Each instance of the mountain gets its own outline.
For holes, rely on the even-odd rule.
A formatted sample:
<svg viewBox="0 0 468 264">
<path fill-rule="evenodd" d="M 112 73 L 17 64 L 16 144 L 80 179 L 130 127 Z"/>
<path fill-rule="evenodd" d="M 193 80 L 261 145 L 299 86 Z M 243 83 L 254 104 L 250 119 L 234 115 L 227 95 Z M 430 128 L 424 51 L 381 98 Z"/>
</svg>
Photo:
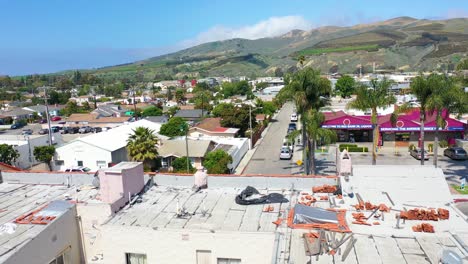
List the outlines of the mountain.
<svg viewBox="0 0 468 264">
<path fill-rule="evenodd" d="M 245 76 L 273 75 L 278 68 L 285 72 L 298 67 L 298 56 L 304 56 L 305 64 L 318 68 L 325 72 L 337 72 L 347 73 L 354 72 L 361 67 L 364 72 L 371 71 L 374 66 L 378 70 L 400 70 L 409 71 L 432 70 L 444 70 L 453 68 L 459 60 L 468 55 L 468 18 L 462 18 L 443 20 L 430 20 L 407 17 L 400 17 L 384 21 L 347 27 L 329 26 L 313 29 L 309 31 L 293 30 L 281 36 L 251 40 L 239 38 L 206 43 L 176 52 L 128 64 L 97 69 L 95 73 L 99 75 L 115 75 L 124 76 L 142 72 L 148 77 L 183 76 Z"/>
</svg>

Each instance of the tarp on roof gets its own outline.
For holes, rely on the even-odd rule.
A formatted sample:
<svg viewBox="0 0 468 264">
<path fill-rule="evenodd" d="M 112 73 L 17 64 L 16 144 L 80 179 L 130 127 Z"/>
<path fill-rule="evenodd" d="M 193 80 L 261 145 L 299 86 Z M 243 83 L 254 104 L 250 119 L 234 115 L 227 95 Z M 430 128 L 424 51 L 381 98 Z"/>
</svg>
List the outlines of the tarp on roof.
<svg viewBox="0 0 468 264">
<path fill-rule="evenodd" d="M 243 205 L 260 204 L 282 203 L 286 203 L 289 202 L 282 194 L 278 193 L 270 193 L 267 195 L 261 195 L 258 191 L 258 190 L 253 187 L 249 186 L 247 186 L 240 194 L 236 196 L 235 200 L 237 204 Z"/>
</svg>

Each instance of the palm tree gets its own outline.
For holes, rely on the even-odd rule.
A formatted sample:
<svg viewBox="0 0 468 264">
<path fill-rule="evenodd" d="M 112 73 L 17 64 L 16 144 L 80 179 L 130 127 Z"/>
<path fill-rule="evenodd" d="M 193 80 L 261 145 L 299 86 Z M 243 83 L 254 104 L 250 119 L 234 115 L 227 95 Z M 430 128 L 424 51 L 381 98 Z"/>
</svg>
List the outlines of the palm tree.
<svg viewBox="0 0 468 264">
<path fill-rule="evenodd" d="M 130 156 L 134 161 L 139 161 L 143 162 L 147 166 L 151 166 L 153 161 L 157 158 L 158 154 L 157 146 L 158 140 L 156 136 L 154 135 L 154 131 L 148 128 L 144 127 L 137 127 L 129 137 L 127 141 L 127 149 Z"/>
<path fill-rule="evenodd" d="M 419 109 L 420 115 L 420 135 L 421 161 L 421 165 L 424 165 L 424 123 L 426 120 L 426 115 L 428 103 L 433 91 L 432 87 L 433 83 L 437 81 L 436 75 L 432 74 L 428 78 L 421 75 L 413 79 L 410 86 L 412 94 L 415 95 L 420 105 Z"/>
<path fill-rule="evenodd" d="M 433 163 L 436 168 L 437 166 L 438 157 L 439 131 L 439 127 L 444 127 L 446 119 L 450 113 L 454 113 L 460 115 L 468 111 L 468 103 L 467 96 L 459 86 L 457 86 L 453 78 L 445 75 L 432 75 L 428 77 L 431 84 L 432 92 L 427 101 L 427 109 L 430 114 L 436 114 L 436 126 L 434 142 L 434 158 Z M 442 116 L 445 110 L 446 115 Z"/>
<path fill-rule="evenodd" d="M 302 127 L 306 127 L 306 118 L 304 118 L 305 113 L 312 109 L 318 110 L 323 107 L 329 104 L 330 101 L 329 96 L 331 93 L 331 86 L 330 81 L 320 76 L 320 71 L 314 69 L 309 67 L 307 67 L 287 77 L 285 81 L 287 85 L 284 89 L 281 90 L 277 97 L 280 102 L 284 102 L 292 99 L 295 103 L 297 113 L 300 114 L 301 118 Z M 307 129 L 302 129 L 302 141 L 305 146 L 309 138 L 311 137 L 307 135 Z M 305 168 L 306 174 L 310 174 L 310 167 L 309 169 L 310 162 L 305 162 Z M 304 147 L 304 156 L 307 160 L 308 156 Z"/>
<path fill-rule="evenodd" d="M 356 90 L 356 98 L 347 105 L 347 107 L 364 111 L 371 109 L 371 121 L 373 128 L 373 155 L 372 164 L 376 166 L 376 161 L 377 155 L 376 151 L 378 140 L 378 124 L 377 120 L 378 116 L 377 109 L 380 108 L 385 108 L 390 106 L 396 102 L 396 98 L 391 94 L 388 91 L 393 82 L 385 78 L 383 80 L 379 81 L 375 79 L 371 81 L 370 86 L 362 85 L 358 86 Z"/>
<path fill-rule="evenodd" d="M 325 120 L 325 117 L 322 113 L 315 109 L 310 109 L 304 116 L 306 126 L 302 128 L 307 131 L 309 139 L 307 142 L 306 151 L 308 158 L 310 170 L 314 175 L 316 171 L 315 156 L 315 151 L 318 139 L 319 141 L 320 139 L 323 143 L 328 144 L 336 142 L 337 138 L 336 132 L 332 130 L 323 128 L 321 126 Z"/>
</svg>

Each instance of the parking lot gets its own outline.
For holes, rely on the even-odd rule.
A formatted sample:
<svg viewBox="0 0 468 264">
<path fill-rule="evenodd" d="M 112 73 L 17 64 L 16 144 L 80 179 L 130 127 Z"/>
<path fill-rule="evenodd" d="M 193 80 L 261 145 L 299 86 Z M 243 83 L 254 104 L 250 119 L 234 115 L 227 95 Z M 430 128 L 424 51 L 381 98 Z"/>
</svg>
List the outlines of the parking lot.
<svg viewBox="0 0 468 264">
<path fill-rule="evenodd" d="M 43 128 L 47 128 L 47 124 L 37 124 L 33 123 L 35 124 L 28 124 L 25 126 L 21 128 L 17 129 L 4 129 L 0 130 L 0 136 L 3 135 L 22 135 L 23 131 L 27 129 L 31 129 L 33 133 L 31 134 L 35 135 L 39 135 L 39 131 Z M 62 134 L 62 141 L 65 143 L 69 142 L 77 138 L 85 136 L 92 134 L 92 132 L 88 132 L 90 133 L 82 134 L 77 133 L 75 134 Z M 63 126 L 57 122 L 51 122 L 51 127 L 54 126 Z M 61 132 L 56 132 L 59 133 Z"/>
</svg>

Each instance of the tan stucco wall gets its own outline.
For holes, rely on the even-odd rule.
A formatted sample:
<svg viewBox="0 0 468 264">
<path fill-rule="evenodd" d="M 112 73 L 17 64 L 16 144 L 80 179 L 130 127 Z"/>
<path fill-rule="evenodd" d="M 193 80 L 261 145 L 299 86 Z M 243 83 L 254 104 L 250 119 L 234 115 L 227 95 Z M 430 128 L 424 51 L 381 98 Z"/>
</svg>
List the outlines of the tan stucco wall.
<svg viewBox="0 0 468 264">
<path fill-rule="evenodd" d="M 271 263 L 273 249 L 275 236 L 273 232 L 269 233 L 254 232 L 250 233 L 230 232 L 220 232 L 212 233 L 208 231 L 178 230 L 155 230 L 145 227 L 103 225 L 102 228 L 102 237 L 104 241 L 113 241 L 110 243 L 103 243 L 104 263 L 115 264 L 125 264 L 125 253 L 137 253 L 146 254 L 148 263 L 170 264 L 177 263 L 196 263 L 196 250 L 211 250 L 212 263 L 216 263 L 217 258 L 234 258 L 241 259 L 242 263 L 254 263 L 258 264 Z"/>
</svg>

